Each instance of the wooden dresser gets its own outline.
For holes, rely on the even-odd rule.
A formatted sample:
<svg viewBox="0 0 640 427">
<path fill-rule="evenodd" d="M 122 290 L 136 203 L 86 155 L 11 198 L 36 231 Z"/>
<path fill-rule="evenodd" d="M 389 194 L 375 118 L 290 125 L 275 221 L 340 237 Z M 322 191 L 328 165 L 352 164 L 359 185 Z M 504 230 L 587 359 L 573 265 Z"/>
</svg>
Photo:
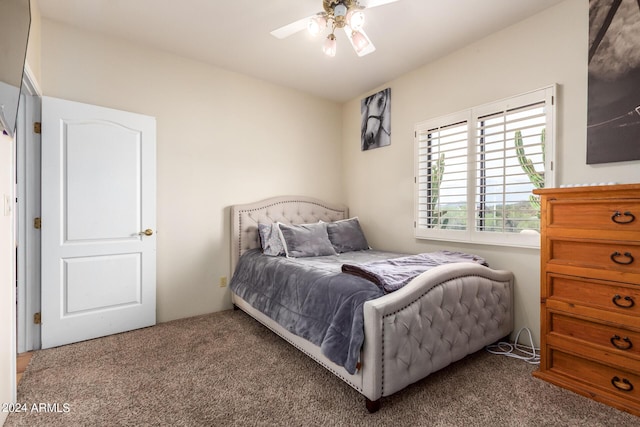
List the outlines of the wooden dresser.
<svg viewBox="0 0 640 427">
<path fill-rule="evenodd" d="M 534 376 L 622 410 L 640 416 L 640 184 L 543 189 L 533 191 L 541 197 L 541 364 Z"/>
</svg>

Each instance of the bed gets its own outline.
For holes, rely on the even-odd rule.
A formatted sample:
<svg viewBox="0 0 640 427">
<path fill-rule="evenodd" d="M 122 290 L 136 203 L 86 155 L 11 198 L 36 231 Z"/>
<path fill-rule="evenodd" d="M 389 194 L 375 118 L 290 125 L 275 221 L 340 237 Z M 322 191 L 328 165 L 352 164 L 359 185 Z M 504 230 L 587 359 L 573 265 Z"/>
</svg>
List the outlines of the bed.
<svg viewBox="0 0 640 427">
<path fill-rule="evenodd" d="M 474 261 L 446 263 L 419 274 L 399 289 L 389 292 L 359 276 L 340 272 L 335 274 L 350 281 L 348 286 L 365 286 L 364 301 L 341 305 L 353 307 L 353 331 L 362 334 L 362 344 L 357 347 L 357 354 L 348 353 L 348 360 L 357 359 L 355 365 L 338 362 L 325 343 L 320 344 L 294 328 L 291 319 L 264 309 L 273 303 L 260 303 L 264 298 L 259 287 L 251 287 L 249 275 L 242 273 L 238 265 L 259 262 L 279 265 L 287 262 L 288 257 L 272 257 L 262 254 L 259 229 L 272 224 L 285 224 L 278 227 L 320 223 L 339 224 L 350 219 L 347 207 L 313 198 L 296 196 L 282 196 L 231 207 L 231 269 L 234 273 L 230 285 L 234 308 L 241 309 L 313 359 L 364 396 L 367 410 L 374 413 L 381 407 L 381 398 L 393 394 L 462 358 L 508 336 L 513 331 L 513 275 L 508 271 L 494 270 Z M 346 252 L 337 254 L 338 261 L 357 264 L 364 253 L 380 257 L 386 255 L 377 251 Z M 299 263 L 313 263 L 313 270 L 322 276 L 327 275 L 328 257 L 320 256 L 307 260 L 291 258 Z M 301 274 L 273 275 L 263 274 L 266 264 L 253 269 L 274 282 L 267 286 L 278 291 L 281 282 L 288 282 L 289 278 Z M 334 292 L 309 290 L 304 300 L 315 301 L 319 293 Z"/>
</svg>

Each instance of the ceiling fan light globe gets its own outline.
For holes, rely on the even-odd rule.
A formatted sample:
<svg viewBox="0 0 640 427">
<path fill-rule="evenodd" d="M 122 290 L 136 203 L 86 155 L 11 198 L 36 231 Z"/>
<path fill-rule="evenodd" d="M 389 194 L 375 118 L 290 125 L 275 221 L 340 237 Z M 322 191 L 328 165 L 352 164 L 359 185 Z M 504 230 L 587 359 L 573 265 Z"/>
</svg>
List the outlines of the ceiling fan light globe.
<svg viewBox="0 0 640 427">
<path fill-rule="evenodd" d="M 313 36 L 317 36 L 325 29 L 327 25 L 327 19 L 323 16 L 315 16 L 309 20 L 308 29 L 309 33 Z"/>
<path fill-rule="evenodd" d="M 347 16 L 347 25 L 355 31 L 359 31 L 363 28 L 365 20 L 365 16 L 363 12 L 359 10 L 355 10 L 350 12 Z"/>
<path fill-rule="evenodd" d="M 330 34 L 327 38 L 323 46 L 323 51 L 326 55 L 330 57 L 334 57 L 336 54 L 337 48 L 337 44 L 336 39 L 334 34 Z"/>
<path fill-rule="evenodd" d="M 355 52 L 360 52 L 362 51 L 369 46 L 370 42 L 369 41 L 361 32 L 357 31 L 353 31 L 351 39 L 355 50 L 357 51 Z"/>
</svg>

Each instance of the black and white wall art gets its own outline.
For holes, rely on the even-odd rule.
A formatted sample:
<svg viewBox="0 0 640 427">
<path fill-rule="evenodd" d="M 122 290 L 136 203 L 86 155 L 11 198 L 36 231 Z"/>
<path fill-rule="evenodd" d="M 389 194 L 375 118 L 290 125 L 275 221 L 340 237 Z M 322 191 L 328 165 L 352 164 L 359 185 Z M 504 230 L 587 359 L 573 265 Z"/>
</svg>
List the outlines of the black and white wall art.
<svg viewBox="0 0 640 427">
<path fill-rule="evenodd" d="M 391 102 L 391 89 L 387 88 L 361 100 L 361 149 L 363 151 L 390 145 L 391 141 L 391 118 L 390 114 Z"/>
<path fill-rule="evenodd" d="M 640 0 L 590 0 L 589 19 L 588 114 L 587 133 L 587 164 L 594 164 L 636 160 L 640 159 Z"/>
</svg>

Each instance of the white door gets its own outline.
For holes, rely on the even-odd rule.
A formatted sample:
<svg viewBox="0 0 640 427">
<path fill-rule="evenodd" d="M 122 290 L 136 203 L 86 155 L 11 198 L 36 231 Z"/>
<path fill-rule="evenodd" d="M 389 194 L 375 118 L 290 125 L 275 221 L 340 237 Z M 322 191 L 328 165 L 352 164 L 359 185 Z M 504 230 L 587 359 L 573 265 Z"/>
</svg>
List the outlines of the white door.
<svg viewBox="0 0 640 427">
<path fill-rule="evenodd" d="M 42 349 L 154 325 L 156 313 L 156 200 L 156 138 L 155 119 L 147 116 L 47 97 L 42 98 L 42 262 L 41 278 Z"/>
</svg>

